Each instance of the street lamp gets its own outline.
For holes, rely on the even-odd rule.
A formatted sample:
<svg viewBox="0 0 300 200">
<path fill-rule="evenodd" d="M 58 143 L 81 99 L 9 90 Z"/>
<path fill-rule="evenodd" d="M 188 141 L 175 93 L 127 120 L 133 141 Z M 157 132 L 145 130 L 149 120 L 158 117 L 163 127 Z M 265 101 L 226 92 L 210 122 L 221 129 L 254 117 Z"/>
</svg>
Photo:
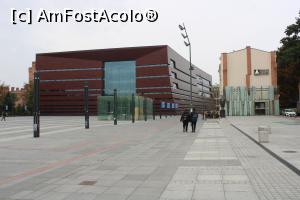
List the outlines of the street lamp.
<svg viewBox="0 0 300 200">
<path fill-rule="evenodd" d="M 192 103 L 192 72 L 193 68 L 191 60 L 191 43 L 189 39 L 189 37 L 186 30 L 184 23 L 181 25 L 179 25 L 179 29 L 182 31 L 184 31 L 184 33 L 181 33 L 182 37 L 188 41 L 184 41 L 185 46 L 189 47 L 189 56 L 190 68 L 189 66 L 190 74 L 190 108 L 191 110 L 193 106 Z"/>
</svg>

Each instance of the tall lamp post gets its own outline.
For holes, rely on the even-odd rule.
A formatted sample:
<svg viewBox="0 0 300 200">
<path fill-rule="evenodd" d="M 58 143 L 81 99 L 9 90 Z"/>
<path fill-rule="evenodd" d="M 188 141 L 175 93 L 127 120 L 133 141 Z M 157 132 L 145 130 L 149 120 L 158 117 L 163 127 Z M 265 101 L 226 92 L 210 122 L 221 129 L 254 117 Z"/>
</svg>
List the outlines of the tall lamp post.
<svg viewBox="0 0 300 200">
<path fill-rule="evenodd" d="M 193 107 L 192 98 L 192 72 L 193 68 L 191 58 L 191 43 L 185 27 L 184 23 L 181 25 L 179 25 L 179 29 L 182 31 L 184 31 L 184 33 L 181 33 L 182 36 L 184 40 L 184 43 L 188 48 L 189 46 L 189 56 L 190 68 L 189 66 L 190 74 L 190 109 L 194 108 Z M 185 41 L 186 38 L 187 41 Z"/>
</svg>

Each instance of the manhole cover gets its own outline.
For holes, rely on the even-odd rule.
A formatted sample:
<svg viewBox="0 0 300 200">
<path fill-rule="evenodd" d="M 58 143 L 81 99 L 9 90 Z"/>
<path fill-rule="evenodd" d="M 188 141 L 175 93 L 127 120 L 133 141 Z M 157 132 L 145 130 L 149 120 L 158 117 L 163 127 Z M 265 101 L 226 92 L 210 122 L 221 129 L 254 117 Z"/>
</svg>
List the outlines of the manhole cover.
<svg viewBox="0 0 300 200">
<path fill-rule="evenodd" d="M 98 181 L 84 181 L 79 184 L 80 185 L 93 185 Z"/>
<path fill-rule="evenodd" d="M 286 153 L 297 153 L 297 151 L 289 150 L 286 150 L 282 152 Z"/>
</svg>

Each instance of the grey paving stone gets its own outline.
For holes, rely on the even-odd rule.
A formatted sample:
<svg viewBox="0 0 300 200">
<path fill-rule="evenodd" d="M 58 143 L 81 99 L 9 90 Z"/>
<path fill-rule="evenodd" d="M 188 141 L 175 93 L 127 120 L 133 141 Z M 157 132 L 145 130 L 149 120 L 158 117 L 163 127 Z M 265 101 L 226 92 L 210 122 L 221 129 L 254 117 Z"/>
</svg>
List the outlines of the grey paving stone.
<svg viewBox="0 0 300 200">
<path fill-rule="evenodd" d="M 127 200 L 158 200 L 160 195 L 154 194 L 148 195 L 148 194 L 146 195 L 134 194 L 130 196 Z"/>
<path fill-rule="evenodd" d="M 84 193 L 97 194 L 101 194 L 106 191 L 107 191 L 109 187 L 99 186 L 86 186 L 84 187 L 83 187 L 76 192 L 79 193 Z"/>
<path fill-rule="evenodd" d="M 227 192 L 243 192 L 252 191 L 252 188 L 250 184 L 224 184 L 224 190 Z"/>
<path fill-rule="evenodd" d="M 194 188 L 195 191 L 203 191 L 218 192 L 223 192 L 224 190 L 224 185 L 220 183 L 221 184 L 196 184 Z"/>
<path fill-rule="evenodd" d="M 70 195 L 63 199 L 64 200 L 96 200 L 97 195 L 95 194 L 86 194 L 74 193 Z"/>
<path fill-rule="evenodd" d="M 185 190 L 180 190 L 182 191 L 178 190 L 177 191 L 171 190 L 165 190 L 161 196 L 160 198 L 161 200 L 170 199 L 191 199 L 193 194 L 193 191 Z"/>
<path fill-rule="evenodd" d="M 55 188 L 54 191 L 61 192 L 71 193 L 74 192 L 78 191 L 84 187 L 85 186 L 79 185 L 62 185 L 62 186 Z"/>
<path fill-rule="evenodd" d="M 21 191 L 14 195 L 9 198 L 14 199 L 25 199 L 25 197 L 31 194 L 32 192 L 33 194 L 33 191 L 25 190 L 26 191 Z"/>
<path fill-rule="evenodd" d="M 132 195 L 141 195 L 154 196 L 156 197 L 161 195 L 163 190 L 165 189 L 163 188 L 154 188 L 144 187 L 141 187 L 137 188 L 137 189 L 133 191 Z"/>
<path fill-rule="evenodd" d="M 145 181 L 128 180 L 125 180 L 123 179 L 121 180 L 115 184 L 114 185 L 114 186 L 125 187 L 137 187 L 141 186 L 144 182 Z"/>
<path fill-rule="evenodd" d="M 251 192 L 225 192 L 225 194 L 226 200 L 242 200 L 240 199 L 247 200 L 259 200 L 259 199 L 256 195 Z"/>
<path fill-rule="evenodd" d="M 51 191 L 52 192 L 48 192 L 42 195 L 37 197 L 36 200 L 46 200 L 44 199 L 51 200 L 62 200 L 68 196 L 72 194 L 70 193 L 65 193 L 61 192 Z"/>
<path fill-rule="evenodd" d="M 69 119 L 62 117 L 52 118 L 46 116 L 43 120 L 43 126 L 53 126 L 53 123 L 61 128 L 62 133 L 48 132 L 44 129 L 39 139 L 32 139 L 32 132 L 18 132 L 25 138 L 17 139 L 15 134 L 9 133 L 5 136 L 10 142 L 2 140 L 3 129 L 0 130 L 0 200 L 17 198 L 38 200 L 51 199 L 59 200 L 64 199 L 149 199 L 232 199 L 244 198 L 255 199 L 300 199 L 300 179 L 288 169 L 230 126 L 227 120 L 206 120 L 202 127 L 201 120 L 196 134 L 182 134 L 178 119 L 171 119 L 132 123 L 115 126 L 105 125 L 91 116 L 91 127 L 88 131 L 83 129 L 83 123 L 81 118 L 73 117 Z M 14 126 L 32 126 L 32 120 L 26 117 L 16 119 Z M 97 183 L 92 186 L 84 186 L 78 184 L 83 181 L 93 181 Z M 3 180 L 8 177 L 15 177 L 6 184 Z M 291 146 L 296 150 L 296 138 Z M 287 157 L 297 161 L 297 155 Z M 6 128 L 11 129 L 13 124 L 6 124 Z M 289 132 L 287 137 L 291 138 L 293 133 Z M 250 121 L 248 126 L 255 124 Z M 68 130 L 71 126 L 76 129 Z"/>
<path fill-rule="evenodd" d="M 167 185 L 169 181 L 155 180 L 147 180 L 140 186 L 142 187 L 157 188 L 163 188 Z"/>
<path fill-rule="evenodd" d="M 142 180 L 140 181 L 145 180 L 147 179 L 149 175 L 147 174 L 129 174 L 125 176 L 122 180 L 137 181 Z"/>
<path fill-rule="evenodd" d="M 126 187 L 115 186 L 111 187 L 103 193 L 106 194 L 113 194 L 128 195 L 132 193 L 136 188 L 137 187 Z"/>
<path fill-rule="evenodd" d="M 192 199 L 197 200 L 225 200 L 225 195 L 223 191 L 206 191 L 198 190 L 193 193 L 193 195 Z"/>
<path fill-rule="evenodd" d="M 97 195 L 95 199 L 100 200 L 126 200 L 128 197 L 128 195 L 114 194 L 99 194 L 101 195 Z"/>
</svg>

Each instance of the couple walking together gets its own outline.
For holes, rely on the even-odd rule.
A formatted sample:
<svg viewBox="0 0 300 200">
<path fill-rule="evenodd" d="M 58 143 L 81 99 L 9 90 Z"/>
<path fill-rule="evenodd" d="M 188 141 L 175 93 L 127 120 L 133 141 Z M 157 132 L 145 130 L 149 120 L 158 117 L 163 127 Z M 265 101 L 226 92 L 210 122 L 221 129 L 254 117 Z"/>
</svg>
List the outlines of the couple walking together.
<svg viewBox="0 0 300 200">
<path fill-rule="evenodd" d="M 180 121 L 183 123 L 183 132 L 187 132 L 188 130 L 188 126 L 189 122 L 191 122 L 192 130 L 192 132 L 195 132 L 197 122 L 198 118 L 198 114 L 194 108 L 193 107 L 191 114 L 187 109 L 182 113 Z"/>
</svg>

